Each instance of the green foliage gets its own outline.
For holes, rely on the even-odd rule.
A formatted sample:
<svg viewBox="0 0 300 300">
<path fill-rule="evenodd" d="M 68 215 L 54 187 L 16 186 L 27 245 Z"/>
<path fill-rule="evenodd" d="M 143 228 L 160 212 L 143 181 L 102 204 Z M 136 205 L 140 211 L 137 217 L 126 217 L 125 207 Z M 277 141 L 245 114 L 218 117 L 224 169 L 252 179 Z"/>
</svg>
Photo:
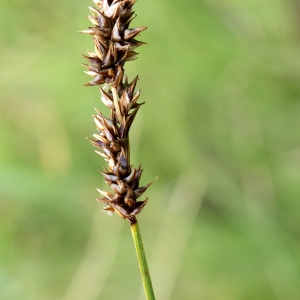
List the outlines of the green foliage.
<svg viewBox="0 0 300 300">
<path fill-rule="evenodd" d="M 147 192 L 149 203 L 139 218 L 150 270 L 157 299 L 231 299 L 298 299 L 300 295 L 299 273 L 300 261 L 299 225 L 300 165 L 300 105 L 299 6 L 296 1 L 174 1 L 139 1 L 134 5 L 137 16 L 132 26 L 148 26 L 148 30 L 141 34 L 148 45 L 139 48 L 139 59 L 126 65 L 129 78 L 139 75 L 138 87 L 142 89 L 141 101 L 146 101 L 132 127 L 131 146 L 133 164 L 143 163 L 143 183 L 150 182 L 158 175 L 158 179 Z M 93 200 L 99 196 L 93 187 L 106 188 L 97 169 L 103 168 L 103 162 L 84 138 L 95 133 L 92 117 L 94 107 L 103 108 L 97 88 L 82 87 L 90 79 L 83 73 L 81 53 L 93 48 L 91 38 L 76 33 L 90 24 L 85 18 L 92 1 L 14 1 L 2 0 L 0 4 L 0 61 L 1 65 L 0 80 L 0 291 L 2 300 L 68 299 L 137 299 L 141 283 L 128 223 L 101 213 L 102 205 Z"/>
</svg>

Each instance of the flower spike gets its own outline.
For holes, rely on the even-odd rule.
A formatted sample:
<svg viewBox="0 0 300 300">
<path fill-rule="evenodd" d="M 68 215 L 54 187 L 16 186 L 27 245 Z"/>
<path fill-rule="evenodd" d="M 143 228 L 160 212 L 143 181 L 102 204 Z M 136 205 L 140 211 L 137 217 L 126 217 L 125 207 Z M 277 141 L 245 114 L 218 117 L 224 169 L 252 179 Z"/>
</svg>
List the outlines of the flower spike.
<svg viewBox="0 0 300 300">
<path fill-rule="evenodd" d="M 130 84 L 124 73 L 125 62 L 136 59 L 138 54 L 133 50 L 145 43 L 135 40 L 136 36 L 146 29 L 146 27 L 129 28 L 131 22 L 135 17 L 132 8 L 136 0 L 93 0 L 97 7 L 89 7 L 91 14 L 87 17 L 93 26 L 79 32 L 93 36 L 95 51 L 83 56 L 89 64 L 83 65 L 88 69 L 85 73 L 93 78 L 86 86 L 98 86 L 103 104 L 111 110 L 109 118 L 104 117 L 102 113 L 97 110 L 94 119 L 99 134 L 93 135 L 94 139 L 89 139 L 93 146 L 101 148 L 103 152 L 95 151 L 109 163 L 109 169 L 101 172 L 106 182 L 112 188 L 113 194 L 97 189 L 104 198 L 96 199 L 108 206 L 103 210 L 109 213 L 114 212 L 130 222 L 134 222 L 137 214 L 141 212 L 147 201 L 140 201 L 136 200 L 147 190 L 151 183 L 140 187 L 139 182 L 142 171 L 140 165 L 137 169 L 130 165 L 129 130 L 142 103 L 137 103 L 141 91 L 134 92 L 138 78 L 137 76 Z"/>
</svg>

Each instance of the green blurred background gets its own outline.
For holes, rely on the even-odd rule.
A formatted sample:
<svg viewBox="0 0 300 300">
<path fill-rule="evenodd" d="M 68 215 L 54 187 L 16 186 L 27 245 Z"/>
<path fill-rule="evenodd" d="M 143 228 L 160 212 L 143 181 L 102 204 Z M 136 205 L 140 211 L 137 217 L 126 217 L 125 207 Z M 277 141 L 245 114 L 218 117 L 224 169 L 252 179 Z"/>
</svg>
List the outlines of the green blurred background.
<svg viewBox="0 0 300 300">
<path fill-rule="evenodd" d="M 149 43 L 139 49 L 139 59 L 125 66 L 130 79 L 139 74 L 138 86 L 142 91 L 141 101 L 146 101 L 133 125 L 131 135 L 132 163 L 138 165 L 141 161 L 144 171 L 142 183 L 151 182 L 158 174 L 158 179 L 146 193 L 150 199 L 139 219 L 157 299 L 196 300 L 300 299 L 300 71 L 300 3 L 296 0 L 205 0 L 177 1 L 139 0 L 134 7 L 138 16 L 132 26 L 149 26 L 140 39 Z M 105 164 L 85 138 L 96 132 L 92 117 L 94 107 L 104 110 L 97 88 L 82 87 L 90 78 L 83 73 L 81 52 L 93 49 L 91 37 L 76 32 L 91 25 L 85 17 L 93 1 L 0 0 L 0 235 L 0 300 L 51 300 L 144 299 L 136 256 L 128 224 L 115 215 L 111 217 L 101 212 L 103 205 L 93 200 L 99 196 L 95 188 L 107 189 L 99 171 Z"/>
</svg>

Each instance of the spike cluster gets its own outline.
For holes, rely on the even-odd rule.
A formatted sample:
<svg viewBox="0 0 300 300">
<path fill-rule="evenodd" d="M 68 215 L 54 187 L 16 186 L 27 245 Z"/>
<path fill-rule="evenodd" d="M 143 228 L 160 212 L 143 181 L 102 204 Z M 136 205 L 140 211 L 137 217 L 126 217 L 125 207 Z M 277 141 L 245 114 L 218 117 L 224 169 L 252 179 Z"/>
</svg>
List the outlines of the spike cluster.
<svg viewBox="0 0 300 300">
<path fill-rule="evenodd" d="M 142 172 L 141 166 L 136 168 L 130 165 L 129 130 L 140 107 L 144 103 L 137 103 L 141 91 L 135 91 L 138 76 L 129 84 L 123 68 L 126 61 L 137 59 L 137 53 L 133 50 L 144 43 L 134 39 L 142 31 L 147 27 L 129 28 L 129 25 L 133 18 L 134 13 L 132 7 L 136 0 L 94 0 L 97 8 L 90 7 L 91 14 L 88 18 L 94 26 L 80 32 L 93 35 L 95 51 L 84 57 L 91 64 L 85 65 L 89 71 L 85 72 L 95 78 L 86 85 L 91 86 L 98 85 L 100 90 L 102 102 L 110 109 L 109 119 L 97 110 L 94 119 L 99 134 L 95 134 L 93 139 L 89 139 L 94 146 L 101 148 L 102 152 L 95 151 L 108 162 L 109 167 L 102 172 L 106 183 L 111 187 L 114 193 L 110 193 L 98 190 L 103 197 L 96 200 L 106 204 L 105 211 L 109 213 L 115 212 L 133 224 L 136 220 L 135 216 L 145 207 L 147 200 L 141 201 L 136 201 L 147 189 L 152 183 L 140 187 L 139 183 Z"/>
<path fill-rule="evenodd" d="M 80 31 L 83 33 L 89 34 L 94 36 L 95 53 L 89 53 L 90 56 L 84 56 L 91 65 L 85 65 L 88 69 L 87 73 L 95 78 L 86 85 L 97 85 L 106 83 L 115 88 L 121 86 L 124 73 L 123 67 L 126 61 L 130 61 L 137 58 L 137 54 L 134 50 L 144 43 L 134 39 L 140 32 L 146 29 L 146 27 L 130 28 L 128 27 L 133 18 L 134 11 L 132 11 L 132 7 L 136 0 L 126 0 L 122 1 L 116 0 L 100 0 L 98 1 L 94 0 L 94 1 L 98 8 L 89 7 L 92 15 L 87 17 L 95 27 L 89 27 L 88 30 Z"/>
</svg>

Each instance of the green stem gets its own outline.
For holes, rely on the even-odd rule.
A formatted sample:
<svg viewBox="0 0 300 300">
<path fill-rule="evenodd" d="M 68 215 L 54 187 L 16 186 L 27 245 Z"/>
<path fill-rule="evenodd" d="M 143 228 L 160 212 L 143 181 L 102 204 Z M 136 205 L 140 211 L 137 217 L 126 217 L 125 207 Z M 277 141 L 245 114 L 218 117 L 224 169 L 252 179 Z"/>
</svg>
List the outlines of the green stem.
<svg viewBox="0 0 300 300">
<path fill-rule="evenodd" d="M 155 298 L 152 285 L 150 276 L 147 264 L 145 253 L 143 246 L 141 235 L 138 223 L 137 221 L 132 224 L 131 225 L 131 230 L 133 237 L 134 242 L 137 255 L 141 274 L 145 292 L 147 300 L 155 300 Z"/>
</svg>

